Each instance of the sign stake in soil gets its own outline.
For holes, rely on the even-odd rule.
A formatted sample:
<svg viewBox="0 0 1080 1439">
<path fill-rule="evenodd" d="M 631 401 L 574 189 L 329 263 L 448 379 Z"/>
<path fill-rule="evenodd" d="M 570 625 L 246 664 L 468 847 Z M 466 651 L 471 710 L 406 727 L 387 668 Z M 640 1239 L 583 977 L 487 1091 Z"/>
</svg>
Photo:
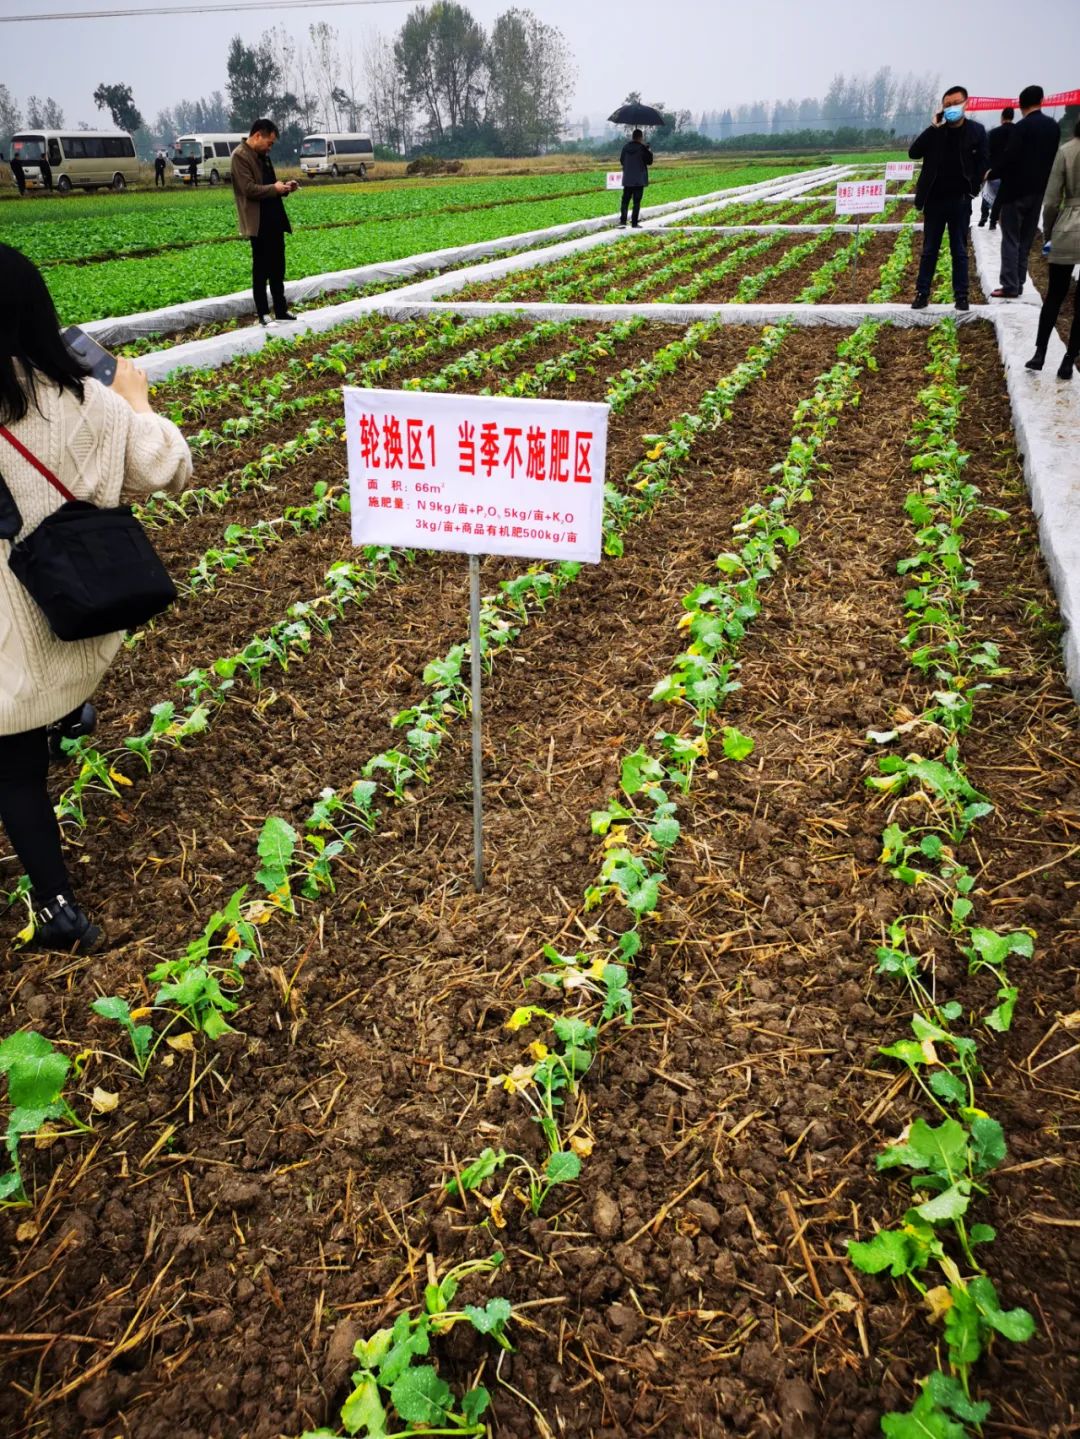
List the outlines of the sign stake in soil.
<svg viewBox="0 0 1080 1439">
<path fill-rule="evenodd" d="M 482 734 L 481 686 L 482 668 L 480 621 L 480 563 L 478 555 L 469 555 L 471 688 L 474 873 L 473 880 L 475 891 L 481 892 L 484 885 L 483 858 Z"/>
<path fill-rule="evenodd" d="M 480 594 L 480 554 L 501 555 L 559 562 L 598 563 L 601 558 L 608 405 L 604 404 L 343 387 L 353 545 L 456 552 L 469 555 L 474 885 L 478 893 L 484 886 L 483 846 Z"/>
<path fill-rule="evenodd" d="M 852 215 L 856 216 L 855 237 L 852 261 L 852 287 L 854 292 L 860 245 L 861 217 L 866 214 L 880 213 L 885 209 L 887 183 L 883 178 L 874 180 L 841 182 L 836 186 L 835 207 L 835 216 Z"/>
</svg>

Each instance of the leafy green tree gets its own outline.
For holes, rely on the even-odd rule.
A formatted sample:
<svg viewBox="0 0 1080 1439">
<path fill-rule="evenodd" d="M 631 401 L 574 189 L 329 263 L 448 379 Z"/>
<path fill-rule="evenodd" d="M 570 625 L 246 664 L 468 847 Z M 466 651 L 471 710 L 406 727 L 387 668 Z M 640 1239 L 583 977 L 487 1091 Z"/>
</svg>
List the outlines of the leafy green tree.
<svg viewBox="0 0 1080 1439">
<path fill-rule="evenodd" d="M 133 133 L 144 125 L 143 117 L 134 103 L 131 86 L 124 84 L 110 84 L 100 83 L 92 95 L 96 106 L 99 110 L 108 110 L 113 122 L 117 129 Z"/>
<path fill-rule="evenodd" d="M 64 126 L 64 111 L 52 97 L 47 97 L 43 100 L 32 94 L 27 101 L 27 126 L 36 129 L 58 129 Z"/>
<path fill-rule="evenodd" d="M 255 120 L 262 117 L 274 118 L 279 125 L 285 124 L 285 116 L 280 116 L 282 75 L 268 36 L 264 35 L 257 46 L 247 46 L 237 34 L 231 41 L 227 61 L 226 89 L 230 107 L 230 123 L 233 128 L 246 131 Z"/>
<path fill-rule="evenodd" d="M 426 110 L 428 135 L 441 141 L 477 124 L 483 81 L 486 44 L 483 30 L 467 8 L 453 0 L 438 0 L 431 6 L 419 5 L 409 14 L 394 45 L 395 60 L 406 81 L 411 99 Z"/>
<path fill-rule="evenodd" d="M 513 8 L 495 18 L 487 48 L 487 121 L 498 134 L 501 148 L 510 155 L 531 155 L 556 142 L 565 126 L 566 108 L 573 85 L 573 65 L 564 38 L 559 30 L 542 22 L 530 11 Z"/>
</svg>

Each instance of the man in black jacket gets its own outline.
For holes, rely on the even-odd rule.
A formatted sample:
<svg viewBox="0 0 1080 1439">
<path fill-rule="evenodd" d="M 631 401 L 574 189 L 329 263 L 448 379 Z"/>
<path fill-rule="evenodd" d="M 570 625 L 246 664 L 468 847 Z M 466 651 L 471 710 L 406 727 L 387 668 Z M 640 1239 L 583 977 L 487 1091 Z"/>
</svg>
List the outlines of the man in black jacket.
<svg viewBox="0 0 1080 1439">
<path fill-rule="evenodd" d="M 644 189 L 649 183 L 648 168 L 653 162 L 653 154 L 650 148 L 643 143 L 643 131 L 635 129 L 629 142 L 623 147 L 620 157 L 623 185 L 620 218 L 620 226 L 625 227 L 631 199 L 633 203 L 632 218 L 632 228 L 639 228 L 639 215 Z"/>
<path fill-rule="evenodd" d="M 987 179 L 1001 179 L 1001 254 L 1000 287 L 992 292 L 994 297 L 1008 299 L 1020 297 L 1026 281 L 1028 257 L 1039 221 L 1042 200 L 1061 138 L 1058 123 L 1042 113 L 1043 89 L 1039 86 L 1027 86 L 1019 96 L 1022 120 L 1014 126 L 1001 159 L 989 169 Z"/>
<path fill-rule="evenodd" d="M 1008 142 L 1015 113 L 1012 105 L 1003 108 L 1001 112 L 1001 123 L 988 132 L 988 148 L 991 171 L 1003 156 Z M 990 229 L 996 229 L 1000 215 L 1001 205 L 999 197 L 1000 181 L 988 179 L 983 187 L 979 228 L 985 227 L 988 220 Z"/>
<path fill-rule="evenodd" d="M 969 92 L 963 86 L 952 86 L 943 94 L 942 108 L 934 116 L 931 124 L 909 147 L 909 157 L 923 162 L 915 194 L 915 206 L 924 213 L 923 247 L 912 309 L 925 308 L 928 303 L 943 236 L 948 229 L 952 266 L 952 285 L 957 310 L 968 310 L 968 237 L 972 197 L 979 192 L 988 164 L 986 132 L 982 125 L 965 117 L 964 109 Z"/>
</svg>

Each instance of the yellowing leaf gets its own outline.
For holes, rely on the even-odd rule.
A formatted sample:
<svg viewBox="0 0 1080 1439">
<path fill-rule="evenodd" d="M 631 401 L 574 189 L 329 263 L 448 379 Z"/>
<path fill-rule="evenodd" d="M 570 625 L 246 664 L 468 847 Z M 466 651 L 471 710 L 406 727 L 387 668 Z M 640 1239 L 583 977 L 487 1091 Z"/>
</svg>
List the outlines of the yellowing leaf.
<svg viewBox="0 0 1080 1439">
<path fill-rule="evenodd" d="M 655 445 L 652 450 L 646 451 L 646 458 L 653 461 L 657 460 L 663 452 L 664 448 L 663 443 Z"/>
<path fill-rule="evenodd" d="M 109 778 L 116 784 L 131 787 L 132 781 L 113 767 L 110 767 L 108 771 Z"/>
<path fill-rule="evenodd" d="M 942 1320 L 953 1304 L 952 1296 L 948 1286 L 942 1285 L 930 1289 L 925 1293 L 924 1298 L 933 1321 Z"/>
<path fill-rule="evenodd" d="M 38 1130 L 35 1136 L 35 1148 L 43 1150 L 52 1146 L 58 1137 L 59 1132 L 56 1126 L 50 1121 L 45 1121 Z"/>
<path fill-rule="evenodd" d="M 143 1019 L 151 1015 L 153 1009 L 149 1006 L 141 1006 L 130 1011 L 130 1017 L 133 1021 Z"/>
<path fill-rule="evenodd" d="M 592 1138 L 585 1136 L 575 1136 L 570 1137 L 569 1144 L 572 1151 L 582 1158 L 590 1156 L 593 1151 L 594 1145 Z"/>
<path fill-rule="evenodd" d="M 26 1220 L 17 1227 L 15 1235 L 17 1242 L 24 1243 L 36 1238 L 39 1232 L 37 1223 L 33 1220 Z"/>
<path fill-rule="evenodd" d="M 23 929 L 19 931 L 16 937 L 16 944 L 23 945 L 28 943 L 33 939 L 35 932 L 35 926 L 32 919 Z"/>
<path fill-rule="evenodd" d="M 501 1196 L 496 1196 L 490 1201 L 489 1211 L 491 1219 L 497 1229 L 502 1229 L 506 1227 L 507 1221 L 503 1213 Z"/>
<path fill-rule="evenodd" d="M 529 1052 L 539 1063 L 547 1058 L 550 1052 L 547 1046 L 541 1041 L 534 1041 L 529 1046 Z"/>
<path fill-rule="evenodd" d="M 503 1088 L 510 1093 L 517 1093 L 522 1092 L 532 1083 L 535 1066 L 515 1065 L 511 1071 L 502 1077 Z"/>
<path fill-rule="evenodd" d="M 193 1052 L 195 1046 L 193 1033 L 187 1032 L 182 1034 L 167 1037 L 166 1041 L 169 1046 L 176 1051 L 184 1053 Z"/>
<path fill-rule="evenodd" d="M 513 1032 L 517 1031 L 527 1026 L 531 1021 L 536 1011 L 534 1006 L 519 1006 L 505 1023 L 505 1028 Z"/>
<path fill-rule="evenodd" d="M 119 1107 L 119 1094 L 105 1090 L 101 1086 L 96 1086 L 93 1091 L 91 1099 L 92 1110 L 97 1113 L 111 1113 Z"/>
</svg>

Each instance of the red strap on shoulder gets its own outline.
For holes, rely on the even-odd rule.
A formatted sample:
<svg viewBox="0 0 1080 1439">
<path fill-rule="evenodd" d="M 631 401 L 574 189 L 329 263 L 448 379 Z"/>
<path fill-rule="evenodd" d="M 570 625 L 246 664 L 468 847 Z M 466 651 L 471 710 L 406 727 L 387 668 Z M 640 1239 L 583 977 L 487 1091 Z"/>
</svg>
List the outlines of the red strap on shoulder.
<svg viewBox="0 0 1080 1439">
<path fill-rule="evenodd" d="M 36 456 L 25 447 L 10 431 L 6 426 L 0 425 L 0 435 L 9 442 L 25 460 L 35 468 L 67 501 L 74 501 L 75 497 L 50 470 L 39 461 Z"/>
</svg>

